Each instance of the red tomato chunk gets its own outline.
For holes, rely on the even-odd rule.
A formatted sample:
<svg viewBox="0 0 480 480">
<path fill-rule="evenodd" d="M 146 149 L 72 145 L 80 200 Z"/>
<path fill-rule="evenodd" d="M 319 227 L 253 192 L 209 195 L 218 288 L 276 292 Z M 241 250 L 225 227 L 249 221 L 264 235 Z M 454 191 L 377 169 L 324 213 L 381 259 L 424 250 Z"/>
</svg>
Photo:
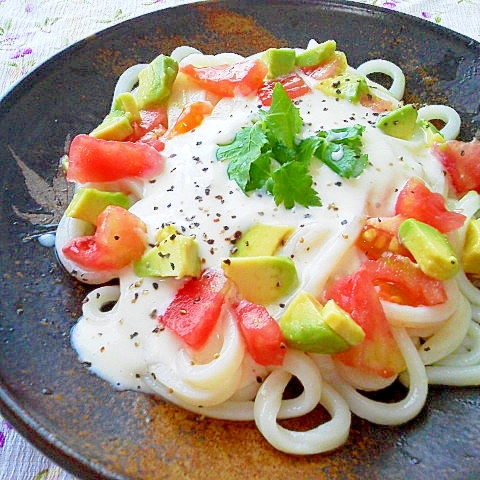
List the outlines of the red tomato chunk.
<svg viewBox="0 0 480 480">
<path fill-rule="evenodd" d="M 232 97 L 238 94 L 246 96 L 257 91 L 262 84 L 268 70 L 267 66 L 260 60 L 246 60 L 246 61 L 235 63 L 231 65 L 227 65 L 203 67 L 195 67 L 192 65 L 186 65 L 181 67 L 180 71 L 187 75 L 194 81 L 203 88 L 221 97 Z"/>
<path fill-rule="evenodd" d="M 405 368 L 404 359 L 394 339 L 370 274 L 366 269 L 360 269 L 351 275 L 342 278 L 337 281 L 326 291 L 324 300 L 332 299 L 342 308 L 350 314 L 354 321 L 360 325 L 365 333 L 365 339 L 361 344 L 352 347 L 345 351 L 333 356 L 346 365 L 353 367 L 387 378 L 402 372 Z"/>
<path fill-rule="evenodd" d="M 274 365 L 282 365 L 286 351 L 286 343 L 277 321 L 270 315 L 264 306 L 258 305 L 250 302 L 246 300 L 242 300 L 235 310 L 240 330 L 245 341 L 247 350 L 255 362 L 263 366 Z"/>
<path fill-rule="evenodd" d="M 140 219 L 127 210 L 110 204 L 98 217 L 97 228 L 93 236 L 85 236 L 76 238 L 66 244 L 62 249 L 63 254 L 72 261 L 86 269 L 97 271 L 105 271 L 120 270 L 143 255 L 147 244 L 146 226 Z"/>
<path fill-rule="evenodd" d="M 311 88 L 306 84 L 302 78 L 295 73 L 292 73 L 280 78 L 264 82 L 258 91 L 258 96 L 263 106 L 270 106 L 272 102 L 272 96 L 274 87 L 276 83 L 281 83 L 290 99 L 293 100 L 311 92 Z"/>
<path fill-rule="evenodd" d="M 164 158 L 156 149 L 145 143 L 139 143 L 115 141 L 109 141 L 92 137 L 81 133 L 73 139 L 70 146 L 68 157 L 68 168 L 66 176 L 68 181 L 78 183 L 115 181 L 124 178 L 134 177 L 151 178 L 161 173 L 164 165 Z"/>
<path fill-rule="evenodd" d="M 173 331 L 177 335 L 189 346 L 195 349 L 199 349 L 205 344 L 212 332 L 220 316 L 229 282 L 222 273 L 211 270 L 205 270 L 200 278 L 187 280 L 183 287 L 179 289 L 171 303 L 167 308 L 164 314 L 159 317 L 159 323 Z"/>
<path fill-rule="evenodd" d="M 395 213 L 403 216 L 406 218 L 412 218 L 432 226 L 442 233 L 446 233 L 460 228 L 464 223 L 466 217 L 461 214 L 447 210 L 444 197 L 441 194 L 430 191 L 420 178 L 412 177 L 405 185 L 398 196 L 395 207 Z"/>
<path fill-rule="evenodd" d="M 464 142 L 456 140 L 449 141 L 441 144 L 435 144 L 432 149 L 433 153 L 440 161 L 444 167 L 447 173 L 451 183 L 456 193 L 461 195 L 471 190 L 474 190 L 480 193 L 480 141 L 475 139 L 469 142 Z"/>
</svg>

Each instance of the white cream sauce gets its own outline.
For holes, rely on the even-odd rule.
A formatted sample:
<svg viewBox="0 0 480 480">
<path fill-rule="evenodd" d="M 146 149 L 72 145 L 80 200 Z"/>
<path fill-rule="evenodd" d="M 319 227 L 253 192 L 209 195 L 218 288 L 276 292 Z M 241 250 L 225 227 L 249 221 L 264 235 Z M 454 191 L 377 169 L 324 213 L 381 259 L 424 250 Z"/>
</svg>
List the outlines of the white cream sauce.
<svg viewBox="0 0 480 480">
<path fill-rule="evenodd" d="M 221 260 L 229 256 L 235 232 L 243 232 L 255 222 L 266 224 L 287 224 L 295 227 L 295 232 L 279 254 L 293 256 L 300 280 L 299 288 L 319 294 L 333 274 L 345 273 L 359 261 L 353 249 L 347 249 L 353 244 L 365 217 L 391 215 L 396 194 L 409 177 L 418 176 L 424 178 L 433 190 L 443 192 L 445 187 L 443 173 L 420 139 L 408 142 L 389 137 L 374 127 L 377 118 L 368 108 L 345 101 L 338 101 L 315 90 L 296 102 L 304 122 L 302 135 L 306 137 L 321 129 L 339 128 L 359 123 L 367 127 L 363 135 L 364 149 L 371 163 L 357 179 L 343 179 L 319 162 L 312 161 L 315 188 L 322 201 L 322 207 L 308 208 L 297 206 L 290 210 L 275 205 L 272 196 L 254 193 L 248 198 L 226 174 L 227 164 L 216 161 L 215 154 L 218 144 L 230 142 L 240 128 L 257 119 L 258 102 L 256 98 L 222 99 L 211 115 L 195 130 L 167 141 L 164 153 L 166 160 L 164 172 L 144 189 L 144 198 L 131 207 L 131 211 L 146 222 L 151 242 L 164 223 L 173 223 L 188 235 L 195 235 L 205 267 L 220 269 Z M 81 360 L 92 366 L 90 370 L 119 388 L 149 390 L 141 378 L 152 364 L 171 364 L 177 353 L 183 347 L 178 339 L 168 331 L 156 332 L 156 316 L 165 310 L 182 281 L 152 278 L 138 279 L 129 267 L 120 273 L 120 299 L 111 311 L 101 313 L 102 291 L 92 293 L 89 301 L 92 315 L 87 307 L 72 332 L 72 342 Z M 204 362 L 220 348 L 219 331 L 206 348 Z M 244 371 L 242 385 L 248 384 L 264 369 L 251 367 Z M 289 299 L 285 298 L 278 304 L 268 306 L 269 311 L 278 319 Z"/>
</svg>

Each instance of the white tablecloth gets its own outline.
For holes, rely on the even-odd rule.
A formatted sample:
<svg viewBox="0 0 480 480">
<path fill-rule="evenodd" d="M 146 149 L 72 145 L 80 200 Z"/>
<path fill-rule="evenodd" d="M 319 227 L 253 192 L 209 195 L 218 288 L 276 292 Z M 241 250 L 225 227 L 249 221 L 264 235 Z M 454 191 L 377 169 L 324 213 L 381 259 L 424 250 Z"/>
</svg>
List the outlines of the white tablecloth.
<svg viewBox="0 0 480 480">
<path fill-rule="evenodd" d="M 185 0 L 105 0 L 100 2 L 88 0 L 0 0 L 0 97 L 26 75 L 50 57 L 78 40 L 130 18 L 161 9 L 190 2 Z M 13 429 L 5 420 L 0 417 L 0 480 L 74 480 L 73 476 L 65 472 L 35 449 Z M 411 14 L 441 25 L 480 41 L 480 0 L 356 0 L 360 3 L 371 4 Z"/>
</svg>

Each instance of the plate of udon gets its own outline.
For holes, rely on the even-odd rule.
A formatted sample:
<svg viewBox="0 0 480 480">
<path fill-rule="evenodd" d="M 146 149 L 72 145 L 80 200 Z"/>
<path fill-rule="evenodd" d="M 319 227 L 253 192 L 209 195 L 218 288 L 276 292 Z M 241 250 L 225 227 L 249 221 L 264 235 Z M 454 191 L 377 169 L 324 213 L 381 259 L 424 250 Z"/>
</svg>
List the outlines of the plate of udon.
<svg viewBox="0 0 480 480">
<path fill-rule="evenodd" d="M 305 478 L 472 478 L 480 473 L 478 452 L 480 361 L 480 197 L 478 92 L 479 44 L 434 24 L 391 11 L 342 1 L 223 1 L 195 3 L 159 11 L 127 21 L 79 42 L 44 63 L 9 92 L 0 103 L 2 175 L 2 276 L 0 395 L 2 414 L 34 445 L 79 478 L 125 479 L 301 476 Z"/>
</svg>

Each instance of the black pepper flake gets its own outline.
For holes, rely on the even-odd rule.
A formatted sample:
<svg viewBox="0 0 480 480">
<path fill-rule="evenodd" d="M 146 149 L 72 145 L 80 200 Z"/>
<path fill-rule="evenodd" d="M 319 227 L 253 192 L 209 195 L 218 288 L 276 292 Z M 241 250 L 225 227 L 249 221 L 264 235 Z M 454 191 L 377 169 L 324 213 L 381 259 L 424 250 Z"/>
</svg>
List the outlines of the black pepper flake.
<svg viewBox="0 0 480 480">
<path fill-rule="evenodd" d="M 92 363 L 88 361 L 84 361 L 83 364 L 85 367 L 90 368 L 92 365 Z"/>
<path fill-rule="evenodd" d="M 341 225 L 345 225 L 349 222 L 346 220 L 342 220 L 341 223 Z"/>
<path fill-rule="evenodd" d="M 228 259 L 223 260 L 223 263 L 227 265 L 230 265 L 231 264 L 231 260 L 227 258 Z"/>
<path fill-rule="evenodd" d="M 130 339 L 132 339 L 138 336 L 138 332 L 134 332 L 130 335 Z"/>
<path fill-rule="evenodd" d="M 171 192 L 174 191 L 174 186 L 172 185 L 168 190 L 167 188 L 167 192 Z"/>
<path fill-rule="evenodd" d="M 206 188 L 205 189 L 205 194 L 208 195 L 210 194 L 210 188 L 208 187 Z"/>
<path fill-rule="evenodd" d="M 152 286 L 156 291 L 159 287 L 159 284 L 157 282 L 153 282 L 152 285 Z"/>
<path fill-rule="evenodd" d="M 214 244 L 214 239 L 208 239 L 207 242 L 207 244 L 212 245 Z"/>
<path fill-rule="evenodd" d="M 336 183 L 335 181 L 335 185 L 339 187 L 342 186 L 342 182 L 341 181 L 337 181 Z"/>
</svg>

